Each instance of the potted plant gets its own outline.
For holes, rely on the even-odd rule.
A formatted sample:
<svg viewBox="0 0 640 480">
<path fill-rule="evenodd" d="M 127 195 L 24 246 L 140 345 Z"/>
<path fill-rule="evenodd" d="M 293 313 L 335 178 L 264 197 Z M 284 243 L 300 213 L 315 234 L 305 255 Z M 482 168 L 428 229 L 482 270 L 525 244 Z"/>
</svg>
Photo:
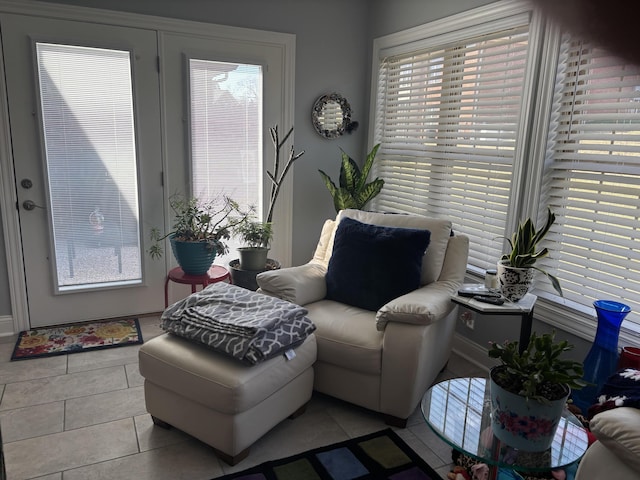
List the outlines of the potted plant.
<svg viewBox="0 0 640 480">
<path fill-rule="evenodd" d="M 255 278 L 259 272 L 281 268 L 279 262 L 268 258 L 269 243 L 273 235 L 273 219 L 275 204 L 281 189 L 283 181 L 296 160 L 302 156 L 305 152 L 296 153 L 292 145 L 285 163 L 281 162 L 281 150 L 294 130 L 292 126 L 283 139 L 280 139 L 277 125 L 269 129 L 275 152 L 274 165 L 273 171 L 266 172 L 271 182 L 271 187 L 268 211 L 264 222 L 252 221 L 252 226 L 248 224 L 246 230 L 237 229 L 236 234 L 245 241 L 245 246 L 238 249 L 240 253 L 240 259 L 235 259 L 229 262 L 230 271 L 234 284 L 253 290 L 257 290 L 258 286 Z M 263 239 L 268 235 L 268 242 L 261 241 L 260 247 L 264 249 L 264 262 L 255 260 L 263 264 L 258 268 L 244 268 L 248 265 L 243 260 L 243 252 L 258 246 L 254 239 Z M 258 267 L 258 263 L 250 264 L 251 267 Z"/>
<path fill-rule="evenodd" d="M 492 427 L 494 435 L 509 446 L 525 451 L 541 451 L 549 448 L 572 388 L 579 389 L 587 384 L 582 380 L 583 368 L 580 362 L 559 358 L 562 354 L 574 348 L 565 340 L 555 343 L 555 331 L 539 336 L 533 333 L 526 349 L 519 351 L 518 342 L 490 343 L 489 356 L 500 360 L 501 364 L 491 369 L 490 376 L 490 387 L 492 407 Z"/>
<path fill-rule="evenodd" d="M 239 265 L 242 270 L 258 270 L 263 269 L 266 265 L 270 242 L 273 236 L 272 225 L 270 222 L 261 222 L 251 220 L 240 224 L 235 228 L 234 233 L 243 241 L 244 247 L 238 248 L 239 256 Z"/>
<path fill-rule="evenodd" d="M 226 195 L 207 202 L 201 201 L 197 198 L 187 198 L 181 195 L 173 195 L 170 199 L 169 203 L 174 215 L 174 222 L 171 231 L 163 235 L 157 228 L 153 228 L 150 235 L 153 243 L 148 250 L 149 255 L 156 260 L 163 255 L 162 241 L 169 237 L 173 253 L 178 263 L 185 273 L 192 275 L 204 275 L 210 268 L 217 254 L 224 254 L 229 250 L 225 240 L 230 239 L 232 231 L 247 221 L 253 211 L 243 211 L 235 201 Z"/>
<path fill-rule="evenodd" d="M 516 302 L 525 296 L 529 289 L 533 280 L 534 270 L 543 273 L 550 281 L 555 290 L 562 296 L 562 290 L 558 279 L 544 270 L 534 265 L 538 260 L 549 254 L 547 247 L 537 251 L 538 245 L 543 239 L 555 221 L 555 215 L 549 208 L 546 222 L 543 226 L 536 230 L 531 218 L 520 224 L 518 228 L 513 234 L 511 238 L 507 238 L 512 252 L 503 255 L 497 265 L 499 283 L 502 295 L 510 301 Z"/>
<path fill-rule="evenodd" d="M 328 175 L 324 171 L 319 170 L 321 176 L 333 199 L 336 212 L 346 208 L 359 209 L 363 209 L 366 204 L 380 192 L 384 184 L 384 179 L 377 178 L 371 182 L 366 182 L 369 172 L 372 166 L 380 144 L 376 144 L 367 156 L 361 171 L 357 164 L 349 155 L 342 151 L 342 161 L 339 180 L 339 187 L 337 187 Z"/>
</svg>

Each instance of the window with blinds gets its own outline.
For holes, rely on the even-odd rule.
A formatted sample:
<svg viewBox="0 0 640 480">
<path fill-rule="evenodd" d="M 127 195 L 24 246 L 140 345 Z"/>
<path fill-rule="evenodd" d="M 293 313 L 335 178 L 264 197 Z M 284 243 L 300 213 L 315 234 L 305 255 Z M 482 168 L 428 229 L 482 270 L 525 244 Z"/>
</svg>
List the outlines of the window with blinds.
<svg viewBox="0 0 640 480">
<path fill-rule="evenodd" d="M 190 59 L 189 66 L 191 118 L 191 173 L 192 191 L 195 196 L 206 202 L 222 195 L 229 195 L 244 209 L 255 205 L 259 217 L 262 208 L 262 66 L 242 64 L 196 59 Z M 225 263 L 237 256 L 236 249 L 240 244 L 238 239 L 233 238 L 228 241 L 229 255 L 218 257 L 218 262 Z"/>
<path fill-rule="evenodd" d="M 534 283 L 534 292 L 544 299 L 545 318 L 577 333 L 592 320 L 592 302 L 597 299 L 613 299 L 632 306 L 623 328 L 638 331 L 640 323 L 640 67 L 630 65 L 586 41 L 562 34 L 536 14 L 522 22 L 522 2 L 500 2 L 504 11 L 482 8 L 380 40 L 373 143 L 381 142 L 376 172 L 386 183 L 375 204 L 376 209 L 451 218 L 455 230 L 470 237 L 469 271 L 482 274 L 502 256 L 503 240 L 520 218 L 544 220 L 548 205 L 558 217 L 544 243 L 551 253 L 537 265 L 560 279 L 565 298 L 560 298 L 547 280 L 541 277 Z M 578 328 L 572 328 L 572 322 L 581 322 Z"/>
<path fill-rule="evenodd" d="M 420 214 L 451 219 L 457 232 L 465 234 L 471 238 L 469 264 L 480 269 L 493 268 L 502 251 L 507 216 L 509 208 L 517 138 L 521 120 L 523 86 L 526 73 L 529 23 L 457 41 L 449 44 L 383 58 L 380 63 L 375 122 L 375 143 L 382 143 L 376 162 L 376 174 L 385 179 L 385 186 L 375 201 L 375 208 L 379 210 Z"/>
<path fill-rule="evenodd" d="M 137 166 L 130 52 L 126 51 L 47 43 L 36 43 L 36 49 L 47 175 L 48 201 L 55 254 L 57 292 L 141 283 L 142 279 Z"/>
<path fill-rule="evenodd" d="M 640 68 L 629 65 L 587 42 L 580 42 L 565 35 L 560 47 L 545 163 L 543 203 L 549 204 L 558 217 L 548 245 L 553 254 L 551 259 L 546 259 L 543 266 L 561 278 L 565 299 L 589 306 L 595 299 L 612 298 L 630 305 L 637 321 L 640 305 Z M 553 295 L 551 287 L 541 282 L 536 286 Z"/>
</svg>

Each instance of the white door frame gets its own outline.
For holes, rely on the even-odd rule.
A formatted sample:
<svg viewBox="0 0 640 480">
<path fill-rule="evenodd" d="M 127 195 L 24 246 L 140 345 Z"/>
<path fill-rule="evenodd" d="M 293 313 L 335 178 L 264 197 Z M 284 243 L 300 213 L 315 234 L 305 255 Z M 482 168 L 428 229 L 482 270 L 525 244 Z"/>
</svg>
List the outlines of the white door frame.
<svg viewBox="0 0 640 480">
<path fill-rule="evenodd" d="M 265 127 L 277 123 L 283 131 L 294 125 L 294 107 L 295 35 L 205 23 L 171 19 L 156 16 L 126 13 L 83 7 L 51 4 L 28 0 L 0 0 L 0 12 L 32 15 L 37 11 L 39 16 L 60 19 L 96 22 L 113 25 L 150 29 L 160 32 L 174 32 L 216 38 L 226 38 L 280 46 L 283 60 L 282 76 L 285 80 L 283 87 L 284 94 L 279 118 L 265 118 Z M 30 328 L 17 204 L 17 195 L 14 176 L 8 109 L 4 76 L 4 61 L 0 56 L 0 186 L 2 190 L 0 197 L 0 207 L 5 245 L 12 314 L 10 318 L 0 317 L 0 336 L 11 335 Z M 283 186 L 280 195 L 279 210 L 282 244 L 280 260 L 283 265 L 289 265 L 291 261 L 291 251 L 293 176 L 292 173 Z M 163 160 L 164 171 L 167 172 L 168 161 L 166 156 Z M 270 155 L 265 155 L 265 166 L 270 165 Z M 166 118 L 161 118 L 162 126 L 166 125 Z"/>
</svg>

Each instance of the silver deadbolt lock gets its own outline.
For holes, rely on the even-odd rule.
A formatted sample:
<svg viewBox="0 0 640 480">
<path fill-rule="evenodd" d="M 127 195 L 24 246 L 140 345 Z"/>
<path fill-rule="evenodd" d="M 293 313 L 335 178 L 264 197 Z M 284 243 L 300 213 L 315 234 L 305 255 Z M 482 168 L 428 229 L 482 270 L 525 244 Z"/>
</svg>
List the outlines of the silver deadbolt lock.
<svg viewBox="0 0 640 480">
<path fill-rule="evenodd" d="M 32 188 L 33 184 L 31 180 L 27 178 L 26 178 L 21 181 L 21 186 L 26 189 L 28 189 Z"/>
</svg>

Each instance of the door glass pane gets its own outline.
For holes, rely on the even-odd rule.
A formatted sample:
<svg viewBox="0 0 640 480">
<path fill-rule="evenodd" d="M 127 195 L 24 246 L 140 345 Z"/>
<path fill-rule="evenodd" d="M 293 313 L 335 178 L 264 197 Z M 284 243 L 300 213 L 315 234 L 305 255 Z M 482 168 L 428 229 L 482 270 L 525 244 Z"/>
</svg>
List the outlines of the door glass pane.
<svg viewBox="0 0 640 480">
<path fill-rule="evenodd" d="M 250 205 L 256 206 L 260 217 L 262 209 L 262 66 L 255 65 L 231 63 L 194 59 L 190 59 L 189 66 L 191 113 L 191 144 L 192 190 L 194 195 L 205 201 L 222 194 L 230 196 L 244 208 Z M 229 252 L 227 256 L 216 257 L 215 263 L 225 264 L 238 255 L 235 250 L 240 244 L 233 238 L 229 243 Z"/>
<path fill-rule="evenodd" d="M 128 285 L 141 282 L 141 250 L 139 228 L 138 181 L 133 109 L 132 78 L 129 52 L 123 51 L 37 42 L 36 46 L 48 183 L 48 210 L 53 234 L 57 292 L 82 289 Z"/>
</svg>

